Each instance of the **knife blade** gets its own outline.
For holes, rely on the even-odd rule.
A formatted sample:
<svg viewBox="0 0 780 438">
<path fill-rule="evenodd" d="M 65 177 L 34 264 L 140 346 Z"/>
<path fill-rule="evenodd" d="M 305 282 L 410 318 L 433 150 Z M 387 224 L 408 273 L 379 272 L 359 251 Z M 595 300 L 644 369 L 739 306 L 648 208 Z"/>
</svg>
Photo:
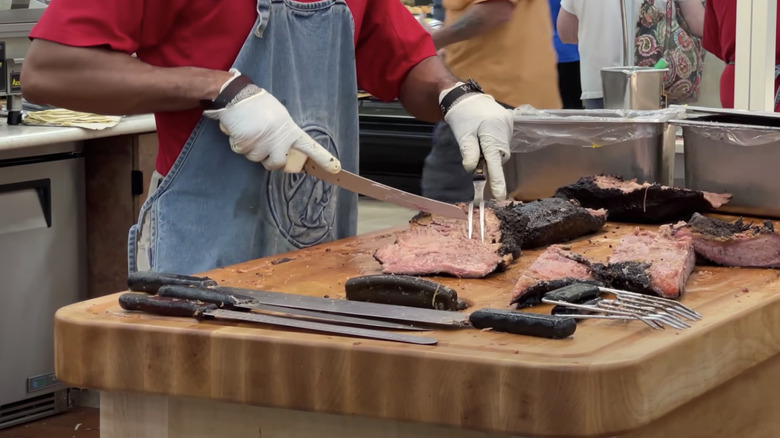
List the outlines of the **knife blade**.
<svg viewBox="0 0 780 438">
<path fill-rule="evenodd" d="M 198 277 L 165 272 L 130 272 L 128 279 L 129 290 L 156 294 L 163 286 L 180 286 L 219 291 L 224 294 L 247 296 L 255 300 L 259 304 L 360 317 L 367 318 L 376 318 L 408 323 L 413 325 L 424 324 L 446 327 L 463 327 L 469 325 L 468 315 L 455 311 L 426 309 L 395 305 L 315 297 L 306 295 L 221 286 L 216 286 L 217 282 L 208 277 Z"/>
<path fill-rule="evenodd" d="M 248 296 L 263 304 L 322 312 L 348 315 L 366 318 L 375 318 L 413 324 L 424 324 L 436 326 L 459 328 L 469 326 L 469 316 L 459 312 L 427 309 L 402 306 L 325 298 L 278 292 L 220 286 L 215 288 L 224 292 Z"/>
<path fill-rule="evenodd" d="M 328 183 L 371 198 L 391 203 L 398 206 L 454 219 L 467 220 L 467 214 L 465 210 L 455 205 L 427 198 L 400 190 L 365 178 L 342 169 L 338 173 L 333 174 L 320 167 L 312 160 L 307 160 L 305 155 L 295 149 L 291 149 L 288 155 L 288 168 L 294 168 L 294 163 L 304 161 L 303 171 L 310 175 Z"/>
<path fill-rule="evenodd" d="M 135 293 L 127 293 L 119 296 L 119 304 L 122 309 L 132 311 L 140 311 L 161 316 L 184 317 L 192 317 L 198 319 L 213 318 L 258 323 L 302 329 L 326 333 L 340 334 L 350 336 L 423 345 L 434 345 L 438 343 L 436 339 L 420 336 L 389 333 L 377 330 L 328 324 L 264 314 L 225 310 L 219 309 L 215 304 Z"/>
<path fill-rule="evenodd" d="M 250 297 L 241 295 L 228 293 L 222 290 L 203 287 L 196 287 L 177 285 L 164 285 L 157 290 L 157 295 L 163 297 L 185 299 L 215 304 L 220 308 L 226 310 L 256 310 L 277 313 L 287 316 L 298 316 L 318 321 L 370 327 L 400 330 L 427 331 L 431 329 L 416 327 L 406 324 L 348 316 L 338 314 L 313 311 L 263 304 Z"/>
</svg>

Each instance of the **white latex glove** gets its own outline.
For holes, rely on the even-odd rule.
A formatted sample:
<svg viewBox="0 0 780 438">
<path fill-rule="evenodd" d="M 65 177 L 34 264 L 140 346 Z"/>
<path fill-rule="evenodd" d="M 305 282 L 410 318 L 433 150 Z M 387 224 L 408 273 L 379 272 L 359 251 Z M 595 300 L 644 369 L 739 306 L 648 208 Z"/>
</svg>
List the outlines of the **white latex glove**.
<svg viewBox="0 0 780 438">
<path fill-rule="evenodd" d="M 513 123 L 511 112 L 496 102 L 492 96 L 485 94 L 474 94 L 465 97 L 451 108 L 444 117 L 458 142 L 466 171 L 473 172 L 479 162 L 480 150 L 484 156 L 487 168 L 488 180 L 492 194 L 497 199 L 502 200 L 506 198 L 506 185 L 503 168 L 503 164 L 510 158 L 510 149 L 509 144 L 512 133 Z M 451 90 L 447 89 L 440 94 L 440 101 Z"/>
<path fill-rule="evenodd" d="M 247 96 L 221 109 L 204 111 L 205 116 L 219 120 L 221 131 L 229 136 L 231 148 L 234 152 L 244 155 L 251 161 L 261 162 L 264 167 L 270 170 L 284 169 L 289 172 L 300 172 L 305 160 L 296 160 L 295 164 L 286 166 L 290 149 L 297 150 L 331 173 L 340 172 L 340 162 L 326 149 L 315 141 L 295 123 L 284 106 L 266 90 L 252 85 L 238 96 Z M 231 70 L 234 74 L 233 81 L 241 73 Z M 230 82 L 222 86 L 222 91 Z"/>
</svg>

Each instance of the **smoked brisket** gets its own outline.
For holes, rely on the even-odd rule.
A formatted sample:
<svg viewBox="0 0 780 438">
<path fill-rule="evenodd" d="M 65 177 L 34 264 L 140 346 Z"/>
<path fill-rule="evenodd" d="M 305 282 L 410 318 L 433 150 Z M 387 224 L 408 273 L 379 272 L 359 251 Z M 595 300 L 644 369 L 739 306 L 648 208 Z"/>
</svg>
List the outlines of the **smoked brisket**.
<svg viewBox="0 0 780 438">
<path fill-rule="evenodd" d="M 698 256 L 708 262 L 723 266 L 740 267 L 771 268 L 780 268 L 780 235 L 775 231 L 772 221 L 764 221 L 759 225 L 744 223 L 741 217 L 732 223 L 720 219 L 708 217 L 695 213 L 687 223 L 683 222 L 676 224 L 672 227 L 672 233 L 677 238 L 692 239 L 695 251 Z"/>
<path fill-rule="evenodd" d="M 522 249 L 530 249 L 542 247 L 553 244 L 566 242 L 599 231 L 604 225 L 607 219 L 607 213 L 604 209 L 596 210 L 585 208 L 575 202 L 559 198 L 546 198 L 527 203 L 519 203 L 513 208 L 516 212 L 528 219 L 528 224 L 522 242 Z"/>
<path fill-rule="evenodd" d="M 672 238 L 670 227 L 666 224 L 657 232 L 635 230 L 632 234 L 623 236 L 615 247 L 608 261 L 608 267 L 612 277 L 609 281 L 613 288 L 649 294 L 655 294 L 667 298 L 675 298 L 683 293 L 685 285 L 695 266 L 695 254 L 691 238 Z"/>
<path fill-rule="evenodd" d="M 636 179 L 626 180 L 618 176 L 599 175 L 583 177 L 576 182 L 556 190 L 555 197 L 577 200 L 583 207 L 595 209 L 606 209 L 611 221 L 635 223 L 667 223 L 682 220 L 688 220 L 695 212 L 703 212 L 719 208 L 731 199 L 731 194 L 719 194 L 682 188 L 664 186 L 657 183 L 638 183 Z"/>
<path fill-rule="evenodd" d="M 691 238 L 672 237 L 669 226 L 662 226 L 659 232 L 642 231 L 638 230 L 621 238 L 606 264 L 589 261 L 583 256 L 566 250 L 556 245 L 551 246 L 537 258 L 534 262 L 518 279 L 513 290 L 511 303 L 521 307 L 531 306 L 539 303 L 542 297 L 546 292 L 575 283 L 586 283 L 669 298 L 677 298 L 684 290 L 685 284 L 692 273 L 695 263 L 695 255 Z"/>
<path fill-rule="evenodd" d="M 468 240 L 467 231 L 467 222 L 423 213 L 416 215 L 410 222 L 410 229 L 398 235 L 395 242 L 376 251 L 374 256 L 382 265 L 382 272 L 388 274 L 424 275 L 447 274 L 464 278 L 479 278 L 484 277 L 497 270 L 502 270 L 520 255 L 523 236 L 528 220 L 513 209 L 513 204 L 487 202 L 485 212 L 485 243 L 481 242 L 479 236 L 478 214 L 474 214 L 474 236 Z"/>
<path fill-rule="evenodd" d="M 593 264 L 582 256 L 567 250 L 557 245 L 552 245 L 545 250 L 518 279 L 513 289 L 511 304 L 515 304 L 519 308 L 531 306 L 538 304 L 545 293 L 574 283 L 589 283 L 604 286 L 603 282 L 597 279 L 598 274 L 594 270 Z"/>
</svg>

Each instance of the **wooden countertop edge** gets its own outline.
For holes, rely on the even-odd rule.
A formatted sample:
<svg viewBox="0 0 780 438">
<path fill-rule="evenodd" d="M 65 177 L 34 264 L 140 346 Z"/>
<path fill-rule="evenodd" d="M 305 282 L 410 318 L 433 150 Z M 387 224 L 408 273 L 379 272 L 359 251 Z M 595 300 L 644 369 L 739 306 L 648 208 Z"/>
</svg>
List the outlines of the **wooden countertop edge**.
<svg viewBox="0 0 780 438">
<path fill-rule="evenodd" d="M 57 351 L 57 376 L 61 380 L 76 387 L 110 391 L 126 391 L 208 399 L 264 406 L 427 423 L 520 435 L 536 435 L 553 430 L 562 435 L 594 436 L 631 431 L 649 423 L 776 354 L 780 349 L 780 340 L 771 333 L 780 333 L 780 326 L 771 330 L 762 325 L 766 312 L 780 312 L 780 298 L 760 308 L 761 314 L 747 311 L 733 315 L 740 332 L 735 338 L 747 339 L 750 334 L 763 333 L 759 340 L 733 346 L 701 345 L 686 350 L 692 359 L 672 376 L 656 376 L 649 355 L 586 366 L 552 366 L 560 375 L 559 394 L 551 394 L 548 402 L 527 407 L 522 395 L 551 393 L 549 388 L 534 387 L 534 367 L 474 357 L 464 361 L 460 355 L 435 354 L 435 347 L 411 346 L 406 350 L 389 354 L 380 347 L 372 347 L 372 341 L 356 340 L 353 344 L 285 339 L 284 333 L 277 337 L 262 335 L 247 343 L 249 336 L 216 326 L 213 330 L 156 327 L 157 350 L 176 342 L 193 343 L 208 351 L 212 337 L 219 337 L 222 343 L 243 344 L 238 355 L 268 358 L 270 352 L 283 357 L 298 356 L 305 357 L 296 373 L 284 372 L 291 365 L 283 361 L 254 361 L 255 366 L 233 376 L 242 381 L 256 381 L 259 376 L 273 374 L 283 388 L 299 387 L 301 394 L 316 394 L 304 400 L 295 400 L 272 388 L 257 390 L 237 387 L 212 390 L 212 385 L 175 384 L 170 369 L 153 357 L 139 358 L 145 366 L 130 369 L 141 369 L 148 374 L 141 377 L 111 363 L 111 350 L 122 343 L 105 340 L 104 324 L 87 324 L 68 315 L 78 304 L 61 308 L 55 316 L 55 333 L 80 330 L 82 339 L 94 340 L 109 351 L 96 357 L 91 345 L 80 351 Z M 419 400 L 449 400 L 448 410 L 398 409 L 390 411 L 369 402 L 375 394 L 416 394 Z M 497 394 L 474 394 L 474 401 L 460 398 L 435 382 L 441 378 L 436 373 L 455 376 L 464 381 L 478 379 Z M 362 356 L 387 355 L 381 362 L 389 365 L 374 371 L 377 378 L 356 389 L 354 383 L 354 368 Z M 703 369 L 693 360 L 714 361 L 727 354 L 735 355 L 743 366 L 730 369 Z M 621 379 L 628 394 L 600 393 L 600 382 L 606 379 Z M 221 378 L 213 369 L 203 369 L 195 373 L 208 383 Z M 217 352 L 218 361 L 208 361 L 218 368 L 236 363 L 236 357 L 223 357 Z M 318 383 L 321 379 L 302 378 L 318 374 L 339 391 L 331 393 Z M 720 331 L 733 329 L 722 324 L 709 330 L 708 338 L 718 338 Z M 541 415 L 545 418 L 557 418 L 556 423 L 538 421 L 541 412 L 556 410 L 557 416 Z M 498 412 L 480 412 L 479 403 L 488 404 L 500 407 Z M 386 391 L 388 380 L 407 387 L 402 391 Z M 407 404 L 387 402 L 387 406 L 418 406 L 421 401 L 409 400 Z M 352 366 L 330 367 L 328 357 Z M 654 395 L 642 401 L 629 391 Z M 595 407 L 611 402 L 613 409 L 600 411 Z M 355 398 L 368 397 L 365 403 L 346 403 Z M 116 333 L 130 335 L 129 325 Z M 664 409 L 649 409 L 655 403 L 663 403 Z M 503 391 L 507 387 L 516 387 L 521 393 Z M 675 354 L 668 348 L 660 350 L 660 354 Z M 83 372 L 83 364 L 98 372 Z M 577 422 L 578 417 L 590 419 L 587 423 Z M 140 389 L 136 384 L 137 380 L 146 383 Z"/>
</svg>

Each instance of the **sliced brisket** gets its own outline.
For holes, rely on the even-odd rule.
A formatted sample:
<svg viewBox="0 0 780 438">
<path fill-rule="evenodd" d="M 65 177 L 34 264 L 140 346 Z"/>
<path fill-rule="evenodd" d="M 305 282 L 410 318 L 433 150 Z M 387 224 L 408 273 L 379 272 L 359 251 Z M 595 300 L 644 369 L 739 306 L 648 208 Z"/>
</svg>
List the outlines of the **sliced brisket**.
<svg viewBox="0 0 780 438">
<path fill-rule="evenodd" d="M 382 265 L 383 272 L 390 274 L 423 275 L 446 274 L 466 278 L 481 278 L 497 270 L 502 270 L 519 255 L 527 219 L 515 212 L 512 204 L 496 204 L 489 201 L 486 206 L 485 219 L 485 244 L 479 240 L 478 213 L 474 215 L 474 223 L 475 236 L 469 240 L 467 236 L 467 222 L 420 213 L 410 221 L 410 229 L 398 235 L 395 242 L 376 251 L 374 256 Z"/>
<path fill-rule="evenodd" d="M 621 238 L 609 259 L 608 267 L 612 277 L 609 281 L 615 288 L 651 294 L 653 293 L 668 298 L 675 298 L 683 293 L 685 285 L 695 266 L 695 255 L 692 239 L 683 237 L 675 238 L 671 236 L 670 226 L 662 226 L 659 232 L 642 231 L 638 230 Z"/>
<path fill-rule="evenodd" d="M 590 283 L 603 286 L 602 282 L 596 279 L 596 274 L 591 263 L 580 255 L 564 249 L 557 245 L 552 245 L 545 250 L 518 279 L 513 289 L 511 304 L 516 304 L 518 308 L 532 306 L 539 303 L 544 293 L 575 283 Z"/>
<path fill-rule="evenodd" d="M 604 209 L 594 210 L 582 207 L 575 201 L 571 201 L 560 198 L 547 198 L 527 203 L 519 203 L 514 207 L 515 211 L 528 219 L 528 224 L 522 243 L 522 249 L 531 249 L 564 242 L 597 232 L 602 228 L 607 219 L 607 213 Z"/>
<path fill-rule="evenodd" d="M 683 291 L 686 283 L 694 268 L 695 256 L 691 240 L 682 237 L 672 238 L 669 226 L 663 226 L 661 232 L 637 231 L 621 238 L 607 264 L 591 262 L 581 255 L 566 250 L 556 245 L 551 246 L 537 258 L 534 262 L 520 277 L 514 286 L 511 303 L 521 308 L 538 304 L 546 292 L 575 283 L 587 283 L 619 289 L 671 298 L 677 298 Z"/>
<path fill-rule="evenodd" d="M 718 194 L 682 188 L 664 186 L 656 183 L 638 183 L 636 179 L 626 180 L 618 176 L 599 175 L 580 178 L 578 182 L 556 189 L 555 198 L 576 199 L 583 207 L 607 210 L 610 220 L 622 222 L 643 223 L 664 223 L 689 219 L 693 213 L 712 210 L 726 204 L 731 198 L 731 194 Z"/>
<path fill-rule="evenodd" d="M 695 213 L 689 222 L 675 224 L 672 228 L 673 235 L 677 238 L 692 239 L 695 251 L 702 258 L 712 263 L 724 266 L 741 267 L 774 268 L 780 268 L 780 235 L 774 229 L 772 221 L 764 221 L 761 225 L 745 224 L 741 218 L 732 223 L 720 219 L 708 217 Z"/>
</svg>

